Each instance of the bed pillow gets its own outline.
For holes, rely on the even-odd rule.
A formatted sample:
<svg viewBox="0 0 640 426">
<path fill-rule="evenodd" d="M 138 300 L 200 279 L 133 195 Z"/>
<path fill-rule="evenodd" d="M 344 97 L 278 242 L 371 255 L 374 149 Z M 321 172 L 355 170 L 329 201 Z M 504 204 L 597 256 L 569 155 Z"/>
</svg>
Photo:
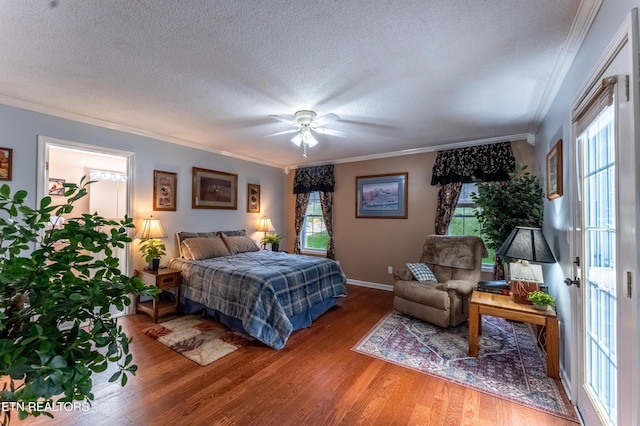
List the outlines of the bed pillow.
<svg viewBox="0 0 640 426">
<path fill-rule="evenodd" d="M 229 256 L 231 254 L 222 238 L 217 236 L 213 237 L 204 237 L 188 238 L 183 241 L 183 256 L 187 257 L 186 255 L 188 252 L 190 260 L 199 260 L 223 256 Z"/>
<path fill-rule="evenodd" d="M 239 230 L 219 231 L 215 234 L 220 236 L 220 235 L 224 234 L 227 236 L 246 236 L 246 230 L 244 229 L 237 229 Z"/>
<path fill-rule="evenodd" d="M 259 251 L 260 249 L 256 242 L 250 238 L 246 236 L 229 236 L 224 233 L 221 233 L 221 236 L 229 251 L 233 254 L 246 252 Z"/>
<path fill-rule="evenodd" d="M 190 254 L 186 249 L 183 253 L 183 249 L 186 247 L 183 244 L 184 240 L 191 238 L 204 237 L 212 237 L 217 236 L 217 232 L 213 231 L 209 232 L 191 232 L 177 231 L 176 236 L 178 244 L 178 248 L 180 256 L 187 259 L 190 259 Z"/>
<path fill-rule="evenodd" d="M 187 260 L 193 260 L 193 257 L 189 248 L 189 247 L 184 239 L 180 244 L 179 250 L 180 256 L 181 257 Z"/>
<path fill-rule="evenodd" d="M 428 281 L 437 282 L 437 278 L 427 265 L 423 263 L 407 263 L 406 265 L 413 275 L 416 280 L 422 283 Z"/>
</svg>

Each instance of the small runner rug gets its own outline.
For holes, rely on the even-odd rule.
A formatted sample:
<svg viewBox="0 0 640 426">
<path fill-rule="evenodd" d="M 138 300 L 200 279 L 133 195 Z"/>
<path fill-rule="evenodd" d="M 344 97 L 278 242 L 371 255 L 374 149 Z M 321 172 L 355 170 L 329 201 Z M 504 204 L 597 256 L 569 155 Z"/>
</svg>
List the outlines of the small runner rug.
<svg viewBox="0 0 640 426">
<path fill-rule="evenodd" d="M 546 377 L 545 356 L 536 343 L 535 335 L 529 325 L 483 315 L 478 357 L 468 357 L 468 328 L 466 323 L 456 327 L 442 328 L 392 311 L 383 318 L 352 350 L 428 374 L 542 411 L 577 422 L 577 417 L 560 381 Z"/>
<path fill-rule="evenodd" d="M 205 366 L 229 354 L 250 342 L 252 338 L 242 334 L 232 331 L 225 326 L 210 319 L 192 315 L 183 317 L 152 326 L 142 330 L 143 333 L 198 364 Z"/>
</svg>

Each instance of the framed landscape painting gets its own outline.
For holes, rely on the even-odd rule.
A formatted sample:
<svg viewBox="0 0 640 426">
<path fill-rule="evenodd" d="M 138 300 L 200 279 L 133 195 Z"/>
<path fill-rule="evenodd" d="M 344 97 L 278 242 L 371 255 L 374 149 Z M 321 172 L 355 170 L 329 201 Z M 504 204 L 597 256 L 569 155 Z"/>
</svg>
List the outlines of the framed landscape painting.
<svg viewBox="0 0 640 426">
<path fill-rule="evenodd" d="M 237 174 L 233 174 L 229 173 L 194 167 L 192 169 L 192 208 L 211 209 L 230 209 L 237 210 Z"/>
<path fill-rule="evenodd" d="M 177 173 L 154 170 L 153 211 L 176 211 Z"/>
<path fill-rule="evenodd" d="M 392 218 L 405 219 L 409 216 L 407 215 L 408 197 L 408 173 L 402 173 L 362 176 L 356 177 L 356 218 Z"/>
</svg>

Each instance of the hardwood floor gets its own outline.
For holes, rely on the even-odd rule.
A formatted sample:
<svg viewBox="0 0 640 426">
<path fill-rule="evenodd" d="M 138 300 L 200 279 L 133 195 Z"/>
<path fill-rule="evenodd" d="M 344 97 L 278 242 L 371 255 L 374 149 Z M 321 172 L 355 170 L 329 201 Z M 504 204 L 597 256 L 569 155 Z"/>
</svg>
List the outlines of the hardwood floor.
<svg viewBox="0 0 640 426">
<path fill-rule="evenodd" d="M 152 324 L 149 316 L 143 314 L 122 318 L 122 325 L 134 339 L 131 348 L 139 371 L 124 388 L 107 382 L 113 370 L 97 375 L 94 381 L 95 401 L 87 412 L 56 412 L 53 421 L 43 416 L 14 423 L 29 425 L 254 425 L 492 425 L 576 425 L 571 422 L 420 373 L 351 351 L 352 347 L 392 308 L 392 294 L 386 291 L 349 286 L 349 295 L 316 321 L 312 327 L 294 332 L 283 350 L 277 351 L 257 343 L 242 348 L 206 367 L 202 367 L 142 334 L 140 330 Z"/>
</svg>

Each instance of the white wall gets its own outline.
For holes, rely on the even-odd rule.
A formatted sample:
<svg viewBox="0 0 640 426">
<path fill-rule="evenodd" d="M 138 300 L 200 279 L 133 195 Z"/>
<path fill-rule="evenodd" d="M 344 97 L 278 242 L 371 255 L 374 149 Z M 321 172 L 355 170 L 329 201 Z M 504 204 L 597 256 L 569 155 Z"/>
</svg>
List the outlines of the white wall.
<svg viewBox="0 0 640 426">
<path fill-rule="evenodd" d="M 133 189 L 134 197 L 132 212 L 136 225 L 141 227 L 142 219 L 151 215 L 160 219 L 165 230 L 171 237 L 166 240 L 168 255 L 177 255 L 174 234 L 179 230 L 201 231 L 246 228 L 251 237 L 258 240 L 262 236 L 252 231 L 256 228 L 259 217 L 266 214 L 271 218 L 275 227 L 282 233 L 285 228 L 285 202 L 286 174 L 280 169 L 145 137 L 73 121 L 0 104 L 0 128 L 2 132 L 1 147 L 13 148 L 13 180 L 8 183 L 13 192 L 21 188 L 28 191 L 30 204 L 35 207 L 37 154 L 37 143 L 38 135 L 132 152 L 134 153 Z M 238 174 L 238 210 L 191 209 L 191 185 L 192 167 L 197 167 Z M 153 185 L 153 170 L 177 172 L 177 212 L 152 211 Z M 247 183 L 261 184 L 261 213 L 247 213 Z M 135 267 L 145 264 L 139 256 L 134 255 Z"/>
<path fill-rule="evenodd" d="M 640 0 L 604 0 L 602 5 L 574 62 L 536 136 L 536 156 L 539 167 L 538 174 L 543 177 L 547 153 L 559 139 L 563 139 L 564 196 L 560 198 L 545 202 L 544 233 L 559 262 L 555 265 L 545 266 L 545 278 L 549 284 L 550 292 L 556 297 L 558 314 L 561 322 L 561 366 L 565 377 L 569 382 L 573 373 L 571 367 L 572 347 L 570 290 L 563 282 L 566 277 L 573 277 L 572 262 L 570 255 L 570 243 L 568 239 L 568 231 L 571 227 L 570 204 L 575 197 L 571 190 L 568 152 L 570 140 L 571 118 L 571 105 L 597 62 L 631 10 L 636 7 L 640 7 Z"/>
</svg>

